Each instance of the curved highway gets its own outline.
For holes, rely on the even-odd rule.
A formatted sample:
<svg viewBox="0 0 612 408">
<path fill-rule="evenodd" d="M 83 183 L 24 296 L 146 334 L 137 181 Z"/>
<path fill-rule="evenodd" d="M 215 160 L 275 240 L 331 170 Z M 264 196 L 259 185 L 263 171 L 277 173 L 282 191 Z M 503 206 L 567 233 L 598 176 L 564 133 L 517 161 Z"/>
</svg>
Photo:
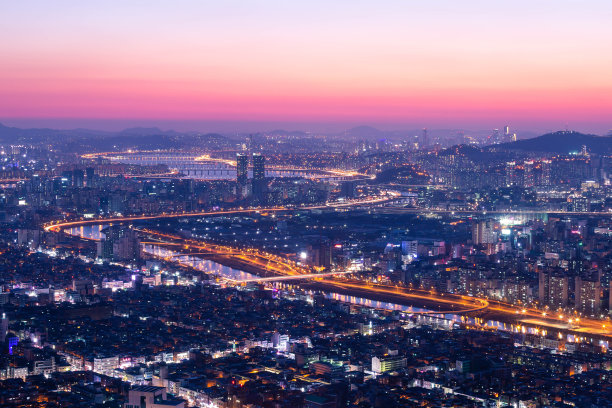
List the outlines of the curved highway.
<svg viewBox="0 0 612 408">
<path fill-rule="evenodd" d="M 603 320 L 587 318 L 579 318 L 554 314 L 547 314 L 535 309 L 524 309 L 508 303 L 475 297 L 422 291 L 387 285 L 367 283 L 363 281 L 342 277 L 338 274 L 317 274 L 316 270 L 280 256 L 252 248 L 239 248 L 205 242 L 148 229 L 140 229 L 141 233 L 157 241 L 158 245 L 172 245 L 181 247 L 182 255 L 210 254 L 222 263 L 228 263 L 250 270 L 262 277 L 252 281 L 294 280 L 301 279 L 310 281 L 306 285 L 315 289 L 352 295 L 374 300 L 381 300 L 402 304 L 413 305 L 420 304 L 433 311 L 426 313 L 437 314 L 447 313 L 476 315 L 485 319 L 492 319 L 516 325 L 518 330 L 527 325 L 544 333 L 548 330 L 571 333 L 578 337 L 591 335 L 600 338 L 612 338 L 612 325 Z M 252 213 L 281 212 L 381 204 L 397 199 L 398 193 L 390 192 L 381 197 L 373 197 L 356 201 L 304 207 L 290 207 L 252 208 L 231 210 L 118 217 L 53 222 L 44 226 L 45 231 L 59 232 L 67 228 L 89 225 L 94 225 L 173 218 L 225 215 Z"/>
<path fill-rule="evenodd" d="M 358 200 L 327 203 L 323 205 L 288 207 L 259 207 L 253 208 L 196 212 L 166 213 L 151 215 L 145 215 L 113 217 L 70 220 L 59 220 L 48 223 L 43 226 L 45 231 L 58 232 L 66 228 L 113 223 L 123 223 L 128 222 L 161 219 L 211 216 L 256 213 L 284 212 L 304 210 L 310 210 L 338 208 L 367 205 L 381 205 L 392 201 L 398 198 L 400 194 L 393 191 L 388 191 L 385 195 L 378 197 L 370 197 Z"/>
</svg>

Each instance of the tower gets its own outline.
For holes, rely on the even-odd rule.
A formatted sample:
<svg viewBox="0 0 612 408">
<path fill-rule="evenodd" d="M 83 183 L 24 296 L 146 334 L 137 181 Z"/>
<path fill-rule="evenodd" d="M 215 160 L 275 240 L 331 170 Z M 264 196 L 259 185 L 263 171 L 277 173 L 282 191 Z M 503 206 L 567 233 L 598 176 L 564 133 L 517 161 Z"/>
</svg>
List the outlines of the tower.
<svg viewBox="0 0 612 408">
<path fill-rule="evenodd" d="M 85 171 L 86 175 L 87 187 L 93 187 L 94 184 L 95 170 L 93 167 L 87 167 Z"/>
<path fill-rule="evenodd" d="M 238 197 L 241 198 L 246 196 L 246 192 L 248 180 L 248 163 L 249 157 L 245 154 L 237 154 L 236 161 L 236 170 L 237 174 L 236 179 L 237 184 L 236 187 L 236 192 Z"/>
<path fill-rule="evenodd" d="M 515 139 L 515 135 L 514 135 L 510 133 L 510 129 L 508 125 L 507 125 L 505 126 L 504 127 L 504 142 L 506 143 L 516 141 Z"/>
<path fill-rule="evenodd" d="M 4 343 L 5 340 L 8 332 L 8 325 L 9 321 L 8 318 L 4 312 L 3 312 L 0 319 L 0 343 Z"/>
<path fill-rule="evenodd" d="M 423 148 L 429 146 L 429 138 L 427 128 L 424 128 L 422 132 L 420 143 L 420 147 Z"/>
<path fill-rule="evenodd" d="M 524 180 L 523 185 L 525 188 L 529 188 L 534 186 L 535 184 L 534 169 L 534 163 L 532 160 L 528 160 L 523 163 L 524 171 Z"/>
<path fill-rule="evenodd" d="M 254 153 L 252 157 L 253 157 L 253 183 L 252 181 L 253 194 L 257 199 L 262 200 L 265 192 L 265 156 L 258 153 Z"/>
</svg>

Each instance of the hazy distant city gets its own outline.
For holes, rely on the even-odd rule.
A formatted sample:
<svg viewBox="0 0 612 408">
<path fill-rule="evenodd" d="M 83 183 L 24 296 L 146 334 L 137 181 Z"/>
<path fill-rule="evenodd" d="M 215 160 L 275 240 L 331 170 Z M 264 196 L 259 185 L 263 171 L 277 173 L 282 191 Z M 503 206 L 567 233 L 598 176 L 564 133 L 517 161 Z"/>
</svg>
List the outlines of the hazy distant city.
<svg viewBox="0 0 612 408">
<path fill-rule="evenodd" d="M 351 2 L 201 1 L 161 2 L 33 1 L 0 6 L 0 265 L 0 407 L 15 408 L 350 408 L 440 407 L 527 408 L 612 407 L 612 111 L 610 64 L 612 5 L 605 1 L 507 2 Z"/>
</svg>

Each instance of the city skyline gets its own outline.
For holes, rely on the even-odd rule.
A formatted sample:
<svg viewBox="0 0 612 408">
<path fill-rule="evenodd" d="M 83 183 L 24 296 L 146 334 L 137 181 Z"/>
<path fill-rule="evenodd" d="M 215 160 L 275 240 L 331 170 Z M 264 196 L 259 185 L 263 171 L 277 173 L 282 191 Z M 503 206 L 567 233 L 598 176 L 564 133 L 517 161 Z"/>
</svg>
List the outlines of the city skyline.
<svg viewBox="0 0 612 408">
<path fill-rule="evenodd" d="M 0 406 L 7 408 L 371 408 L 612 407 L 612 75 L 612 3 L 601 0 L 479 1 L 353 1 L 210 0 L 54 1 L 28 0 L 0 5 L 0 264 Z"/>
<path fill-rule="evenodd" d="M 232 131 L 249 123 L 265 128 L 276 126 L 335 130 L 365 124 L 382 127 L 493 128 L 510 122 L 513 127 L 543 132 L 567 127 L 604 135 L 611 127 L 608 117 L 612 107 L 612 81 L 607 73 L 612 34 L 608 23 L 612 8 L 608 2 L 592 1 L 587 8 L 577 2 L 506 2 L 494 5 L 475 1 L 456 3 L 444 1 L 421 4 L 398 2 L 352 2 L 289 4 L 281 2 L 183 2 L 171 5 L 162 2 L 104 3 L 79 3 L 67 1 L 5 4 L 0 32 L 7 39 L 0 47 L 5 62 L 0 69 L 0 121 L 10 124 L 116 129 L 116 122 L 146 126 L 164 124 L 186 130 L 222 130 Z"/>
</svg>

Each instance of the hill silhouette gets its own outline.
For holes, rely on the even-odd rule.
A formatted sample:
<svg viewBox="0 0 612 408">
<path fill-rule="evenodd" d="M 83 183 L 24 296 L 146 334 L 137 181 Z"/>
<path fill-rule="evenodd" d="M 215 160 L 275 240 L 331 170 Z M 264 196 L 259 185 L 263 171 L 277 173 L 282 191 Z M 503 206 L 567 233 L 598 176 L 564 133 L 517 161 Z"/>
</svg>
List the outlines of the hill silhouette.
<svg viewBox="0 0 612 408">
<path fill-rule="evenodd" d="M 590 152 L 601 154 L 612 153 L 612 136 L 600 136 L 571 131 L 561 131 L 545 134 L 534 138 L 487 147 L 491 150 L 524 151 L 545 152 L 565 154 L 573 152 L 579 152 L 584 144 Z"/>
</svg>

